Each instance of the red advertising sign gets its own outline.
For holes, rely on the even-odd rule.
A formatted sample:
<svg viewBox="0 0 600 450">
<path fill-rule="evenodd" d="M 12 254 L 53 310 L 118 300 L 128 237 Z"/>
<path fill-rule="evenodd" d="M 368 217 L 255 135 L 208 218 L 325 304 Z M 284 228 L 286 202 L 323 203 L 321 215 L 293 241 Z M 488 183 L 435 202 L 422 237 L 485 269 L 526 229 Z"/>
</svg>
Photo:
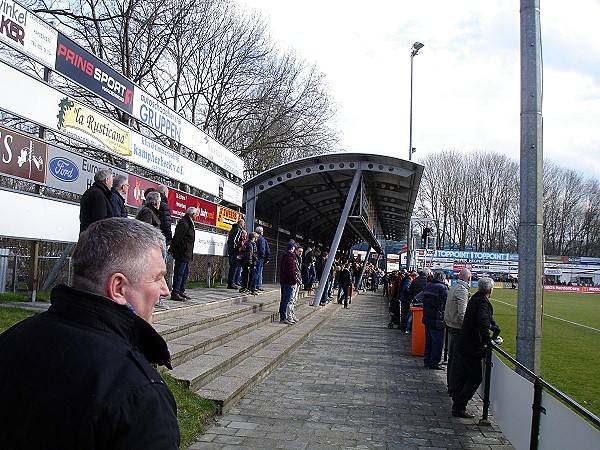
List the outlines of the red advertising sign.
<svg viewBox="0 0 600 450">
<path fill-rule="evenodd" d="M 566 292 L 587 293 L 596 293 L 600 294 L 600 287 L 582 286 L 576 286 L 554 285 L 544 285 L 543 288 L 548 291 Z"/>
<path fill-rule="evenodd" d="M 188 208 L 193 207 L 198 208 L 199 212 L 199 215 L 196 222 L 211 226 L 216 226 L 217 205 L 189 194 L 173 189 L 169 189 L 168 203 L 173 217 L 180 218 L 184 216 Z"/>
<path fill-rule="evenodd" d="M 130 185 L 126 201 L 128 205 L 136 207 L 140 206 L 145 201 L 144 194 L 145 190 L 149 188 L 154 188 L 155 190 L 158 186 L 158 183 L 153 182 L 149 180 L 135 176 L 136 175 L 129 174 L 129 185 Z"/>
<path fill-rule="evenodd" d="M 46 170 L 48 147 L 46 143 L 3 127 L 0 127 L 0 173 L 20 178 L 42 184 L 46 182 Z"/>
</svg>

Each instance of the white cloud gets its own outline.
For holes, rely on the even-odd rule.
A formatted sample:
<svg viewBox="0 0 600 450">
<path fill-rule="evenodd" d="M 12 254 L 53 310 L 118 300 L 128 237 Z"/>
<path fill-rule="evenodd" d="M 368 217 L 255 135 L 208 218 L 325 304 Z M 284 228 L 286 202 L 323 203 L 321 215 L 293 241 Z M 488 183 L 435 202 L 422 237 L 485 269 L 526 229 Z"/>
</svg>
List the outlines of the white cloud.
<svg viewBox="0 0 600 450">
<path fill-rule="evenodd" d="M 501 0 L 492 2 L 432 0 L 424 3 L 381 0 L 359 3 L 336 0 L 295 3 L 270 0 L 247 0 L 246 4 L 267 19 L 275 44 L 282 49 L 294 49 L 299 55 L 325 74 L 339 113 L 337 125 L 342 133 L 341 147 L 351 151 L 386 154 L 402 158 L 408 158 L 410 81 L 410 46 L 417 40 L 426 45 L 414 60 L 413 146 L 417 148 L 416 160 L 429 153 L 447 149 L 469 152 L 476 150 L 496 151 L 518 159 L 520 144 L 520 22 L 519 1 Z M 544 66 L 544 155 L 556 163 L 600 179 L 600 135 L 597 130 L 600 119 L 600 44 L 596 30 L 600 17 L 600 3 L 595 0 L 581 0 L 569 5 L 557 0 L 548 0 L 541 3 L 541 14 Z"/>
</svg>

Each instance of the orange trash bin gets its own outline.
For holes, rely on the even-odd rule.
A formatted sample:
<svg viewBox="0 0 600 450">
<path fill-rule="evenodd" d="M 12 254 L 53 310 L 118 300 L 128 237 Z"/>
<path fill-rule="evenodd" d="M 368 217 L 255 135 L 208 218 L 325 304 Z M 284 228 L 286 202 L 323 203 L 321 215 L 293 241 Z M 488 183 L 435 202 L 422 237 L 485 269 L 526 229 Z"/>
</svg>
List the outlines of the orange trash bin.
<svg viewBox="0 0 600 450">
<path fill-rule="evenodd" d="M 411 306 L 410 309 L 412 313 L 412 356 L 424 356 L 425 344 L 425 327 L 422 322 L 423 312 L 423 308 L 419 307 Z"/>
</svg>

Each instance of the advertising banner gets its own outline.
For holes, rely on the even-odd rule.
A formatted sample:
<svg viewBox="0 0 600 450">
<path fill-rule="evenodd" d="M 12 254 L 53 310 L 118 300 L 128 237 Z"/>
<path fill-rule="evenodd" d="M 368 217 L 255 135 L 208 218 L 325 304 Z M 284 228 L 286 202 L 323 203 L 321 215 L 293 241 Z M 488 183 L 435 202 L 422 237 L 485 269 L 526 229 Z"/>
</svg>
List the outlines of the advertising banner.
<svg viewBox="0 0 600 450">
<path fill-rule="evenodd" d="M 79 194 L 83 194 L 94 182 L 94 174 L 101 169 L 110 169 L 113 173 L 128 176 L 126 172 L 119 170 L 97 161 L 68 151 L 51 145 L 48 148 L 48 160 L 46 182 L 46 186 L 69 192 Z"/>
<path fill-rule="evenodd" d="M 48 154 L 48 147 L 46 143 L 4 127 L 0 127 L 0 173 L 11 176 L 42 184 L 46 182 L 46 166 Z"/>
<path fill-rule="evenodd" d="M 124 157 L 131 156 L 130 129 L 120 126 L 117 122 L 107 118 L 87 107 L 65 96 L 59 103 L 57 130 L 74 134 L 94 146 L 101 149 Z"/>
<path fill-rule="evenodd" d="M 129 177 L 129 188 L 126 203 L 127 204 L 134 207 L 139 207 L 144 203 L 145 199 L 144 193 L 147 189 L 151 188 L 156 189 L 159 184 L 155 182 L 130 174 Z"/>
<path fill-rule="evenodd" d="M 66 96 L 57 90 L 15 69 L 0 61 L 0 79 L 12 81 L 8 83 L 0 83 L 0 108 L 52 129 L 71 134 L 88 142 L 100 149 L 117 155 L 128 162 L 136 164 L 197 188 L 216 197 L 241 206 L 243 188 L 150 139 L 149 139 L 113 120 L 91 110 Z"/>
<path fill-rule="evenodd" d="M 387 254 L 387 264 L 386 271 L 389 272 L 395 271 L 399 270 L 400 266 L 399 259 L 400 261 L 400 256 L 396 254 Z"/>
<path fill-rule="evenodd" d="M 543 288 L 547 291 L 565 292 L 586 293 L 595 293 L 600 294 L 600 287 L 584 286 L 576 286 L 554 285 L 544 285 Z"/>
<path fill-rule="evenodd" d="M 239 212 L 221 206 L 217 206 L 217 213 L 216 226 L 221 229 L 230 230 L 235 223 L 244 216 Z"/>
<path fill-rule="evenodd" d="M 188 208 L 194 207 L 199 209 L 199 216 L 196 222 L 216 227 L 217 205 L 189 194 L 173 189 L 169 189 L 168 202 L 173 217 L 180 218 L 184 216 Z"/>
<path fill-rule="evenodd" d="M 11 0 L 0 0 L 0 41 L 14 48 L 20 52 L 34 59 L 49 68 L 53 69 L 56 55 L 56 48 L 58 32 L 35 15 L 17 3 Z"/>
<path fill-rule="evenodd" d="M 200 155 L 238 177 L 243 179 L 243 161 L 215 140 L 199 129 L 193 124 L 181 116 L 154 97 L 136 86 L 133 101 L 133 116 L 137 119 L 164 135 L 184 145 Z"/>
<path fill-rule="evenodd" d="M 166 136 L 184 145 L 215 164 L 238 177 L 243 178 L 244 165 L 243 160 L 174 111 L 109 66 L 100 59 L 57 31 L 29 10 L 11 0 L 0 0 L 0 40 L 21 52 L 28 55 L 100 97 Z"/>
<path fill-rule="evenodd" d="M 56 51 L 55 70 L 78 84 L 124 111 L 131 114 L 133 106 L 133 96 L 134 86 L 132 82 L 111 68 L 102 61 L 78 45 L 62 34 L 58 34 Z"/>
<path fill-rule="evenodd" d="M 226 247 L 227 235 L 216 234 L 199 230 L 196 230 L 195 237 L 194 254 L 222 256 L 226 253 Z"/>
</svg>

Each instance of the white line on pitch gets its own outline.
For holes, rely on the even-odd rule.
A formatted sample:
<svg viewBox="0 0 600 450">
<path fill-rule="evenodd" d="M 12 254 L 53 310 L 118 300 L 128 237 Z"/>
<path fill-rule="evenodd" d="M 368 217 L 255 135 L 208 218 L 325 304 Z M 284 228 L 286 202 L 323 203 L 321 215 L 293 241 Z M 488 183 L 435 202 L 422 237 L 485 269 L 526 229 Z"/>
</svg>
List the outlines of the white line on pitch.
<svg viewBox="0 0 600 450">
<path fill-rule="evenodd" d="M 581 324 L 571 321 L 554 316 L 547 314 L 543 315 L 560 321 L 561 321 L 575 325 L 581 327 L 595 331 L 600 332 L 600 329 L 599 329 Z M 516 308 L 516 305 L 511 304 L 503 301 L 492 299 L 493 301 L 509 306 Z"/>
</svg>

